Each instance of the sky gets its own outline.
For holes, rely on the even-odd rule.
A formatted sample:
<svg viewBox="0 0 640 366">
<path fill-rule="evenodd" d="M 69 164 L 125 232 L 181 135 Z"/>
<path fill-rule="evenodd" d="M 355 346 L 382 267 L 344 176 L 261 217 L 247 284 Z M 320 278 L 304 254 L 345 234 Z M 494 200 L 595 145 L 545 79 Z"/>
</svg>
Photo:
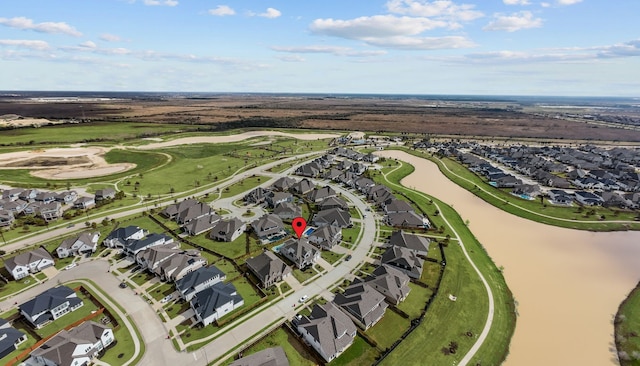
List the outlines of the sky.
<svg viewBox="0 0 640 366">
<path fill-rule="evenodd" d="M 640 0 L 484 0 L 438 1 L 416 0 L 63 0 L 3 0 L 0 9 L 0 90 L 55 90 L 110 91 L 339 93 L 606 96 L 640 97 Z"/>
</svg>

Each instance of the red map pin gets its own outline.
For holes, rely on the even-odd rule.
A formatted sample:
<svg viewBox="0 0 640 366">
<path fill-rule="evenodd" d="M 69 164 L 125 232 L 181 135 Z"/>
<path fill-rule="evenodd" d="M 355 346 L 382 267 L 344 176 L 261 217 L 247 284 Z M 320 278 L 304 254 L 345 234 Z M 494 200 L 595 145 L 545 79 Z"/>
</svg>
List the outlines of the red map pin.
<svg viewBox="0 0 640 366">
<path fill-rule="evenodd" d="M 306 220 L 302 217 L 297 217 L 293 219 L 292 224 L 293 229 L 299 240 L 306 228 L 307 224 Z"/>
</svg>

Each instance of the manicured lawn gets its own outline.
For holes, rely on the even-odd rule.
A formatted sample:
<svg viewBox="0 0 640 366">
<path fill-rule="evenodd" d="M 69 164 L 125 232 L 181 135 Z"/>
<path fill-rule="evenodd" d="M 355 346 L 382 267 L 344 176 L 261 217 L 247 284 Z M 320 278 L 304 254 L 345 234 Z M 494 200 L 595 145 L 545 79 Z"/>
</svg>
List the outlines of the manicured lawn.
<svg viewBox="0 0 640 366">
<path fill-rule="evenodd" d="M 250 191 L 259 185 L 270 179 L 270 178 L 262 176 L 252 176 L 224 188 L 220 194 L 220 198 L 225 198 L 234 196 L 244 192 L 248 192 Z"/>
<path fill-rule="evenodd" d="M 82 294 L 77 293 L 79 298 L 83 300 L 84 305 L 78 309 L 72 312 L 68 313 L 52 322 L 48 324 L 42 328 L 35 330 L 41 337 L 45 337 L 52 334 L 56 333 L 65 327 L 89 315 L 94 311 L 99 308 L 91 302 L 89 298 Z"/>
<path fill-rule="evenodd" d="M 175 287 L 173 284 L 167 283 L 161 283 L 160 285 L 156 286 L 152 289 L 151 288 L 151 292 L 148 292 L 150 296 L 154 298 L 156 301 L 160 301 L 162 298 L 175 292 Z"/>
<path fill-rule="evenodd" d="M 430 289 L 435 289 L 438 279 L 440 275 L 441 263 L 436 263 L 429 261 L 425 261 L 423 267 L 422 274 L 420 280 L 424 283 L 428 285 Z"/>
<path fill-rule="evenodd" d="M 120 227 L 133 226 L 137 226 L 143 229 L 147 230 L 151 233 L 164 233 L 164 229 L 153 221 L 146 215 L 139 215 L 134 217 L 129 218 L 120 222 Z"/>
<path fill-rule="evenodd" d="M 615 327 L 616 343 L 620 358 L 620 362 L 621 366 L 640 366 L 640 339 L 640 282 L 621 305 L 616 316 Z"/>
<path fill-rule="evenodd" d="M 15 293 L 19 292 L 30 286 L 33 286 L 36 282 L 31 276 L 18 280 L 11 280 L 12 278 L 6 270 L 3 263 L 0 263 L 2 266 L 0 269 L 0 274 L 6 278 L 10 280 L 8 284 L 3 281 L 0 281 L 0 298 Z"/>
<path fill-rule="evenodd" d="M 225 273 L 227 277 L 227 279 L 231 279 L 239 275 L 241 275 L 240 274 L 236 268 L 234 267 L 232 263 L 228 261 L 223 259 L 220 259 L 212 263 L 213 264 L 219 269 Z"/>
<path fill-rule="evenodd" d="M 304 271 L 301 271 L 301 270 L 297 268 L 293 269 L 292 273 L 295 278 L 301 283 L 302 283 L 309 279 L 317 274 L 317 273 L 311 266 Z"/>
<path fill-rule="evenodd" d="M 131 280 L 140 286 L 150 281 L 156 277 L 152 274 L 145 271 L 140 271 L 131 277 Z"/>
<path fill-rule="evenodd" d="M 378 353 L 376 349 L 368 344 L 363 338 L 356 334 L 353 344 L 343 352 L 340 356 L 326 365 L 334 366 L 347 365 L 369 365 L 373 364 Z"/>
<path fill-rule="evenodd" d="M 184 302 L 182 303 L 173 303 L 169 305 L 167 309 L 165 309 L 166 312 L 168 316 L 172 319 L 183 313 L 189 309 L 190 307 L 190 303 L 188 302 Z"/>
<path fill-rule="evenodd" d="M 246 254 L 246 233 L 244 233 L 235 240 L 231 242 L 221 242 L 213 240 L 208 237 L 208 232 L 194 237 L 189 238 L 189 240 L 203 247 L 230 258 L 237 258 Z"/>
<path fill-rule="evenodd" d="M 354 223 L 352 228 L 346 228 L 342 229 L 342 237 L 344 241 L 348 241 L 353 243 L 358 237 L 360 233 L 360 228 L 362 226 L 358 223 Z"/>
<path fill-rule="evenodd" d="M 321 253 L 321 257 L 329 263 L 332 264 L 336 263 L 339 259 L 343 257 L 343 254 L 333 253 L 335 252 L 329 251 L 322 251 Z"/>
<path fill-rule="evenodd" d="M 392 310 L 391 309 L 387 309 L 382 319 L 372 327 L 366 331 L 367 335 L 376 341 L 379 349 L 385 349 L 393 344 L 396 340 L 400 339 L 401 335 L 409 328 L 410 320 L 404 318 Z"/>
<path fill-rule="evenodd" d="M 245 357 L 263 350 L 265 349 L 279 346 L 282 347 L 286 355 L 290 365 L 303 366 L 309 366 L 316 365 L 315 359 L 308 349 L 301 343 L 299 339 L 280 327 L 275 330 L 259 341 L 242 352 L 243 356 Z M 233 358 L 224 362 L 223 365 L 227 365 L 233 362 Z"/>
<path fill-rule="evenodd" d="M 397 306 L 401 310 L 408 314 L 412 319 L 418 318 L 423 310 L 426 303 L 433 292 L 432 290 L 422 287 L 416 284 L 410 282 L 409 286 L 411 290 L 409 294 L 406 299 Z"/>
</svg>

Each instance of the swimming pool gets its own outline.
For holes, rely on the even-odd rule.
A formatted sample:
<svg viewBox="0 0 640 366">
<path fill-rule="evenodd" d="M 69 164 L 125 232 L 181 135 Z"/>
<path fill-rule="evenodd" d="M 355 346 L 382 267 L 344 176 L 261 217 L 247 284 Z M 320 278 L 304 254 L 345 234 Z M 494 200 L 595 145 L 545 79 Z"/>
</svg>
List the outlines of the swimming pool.
<svg viewBox="0 0 640 366">
<path fill-rule="evenodd" d="M 283 243 L 284 244 L 280 244 L 273 247 L 272 249 L 275 253 L 279 253 L 280 248 L 285 244 Z"/>
<path fill-rule="evenodd" d="M 303 235 L 308 236 L 313 233 L 316 229 L 317 228 L 312 227 L 308 227 L 303 234 Z"/>
</svg>

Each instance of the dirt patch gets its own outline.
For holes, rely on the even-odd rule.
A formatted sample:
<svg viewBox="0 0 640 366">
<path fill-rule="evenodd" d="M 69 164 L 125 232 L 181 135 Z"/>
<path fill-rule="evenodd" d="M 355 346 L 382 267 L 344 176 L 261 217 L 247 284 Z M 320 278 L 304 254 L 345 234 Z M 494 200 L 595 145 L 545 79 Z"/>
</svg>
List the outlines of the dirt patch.
<svg viewBox="0 0 640 366">
<path fill-rule="evenodd" d="M 91 160 L 85 156 L 75 156 L 66 158 L 64 157 L 44 157 L 12 162 L 2 165 L 5 167 L 18 167 L 22 168 L 27 167 L 31 168 L 40 167 L 64 166 L 68 166 L 84 164 L 90 164 Z"/>
</svg>

